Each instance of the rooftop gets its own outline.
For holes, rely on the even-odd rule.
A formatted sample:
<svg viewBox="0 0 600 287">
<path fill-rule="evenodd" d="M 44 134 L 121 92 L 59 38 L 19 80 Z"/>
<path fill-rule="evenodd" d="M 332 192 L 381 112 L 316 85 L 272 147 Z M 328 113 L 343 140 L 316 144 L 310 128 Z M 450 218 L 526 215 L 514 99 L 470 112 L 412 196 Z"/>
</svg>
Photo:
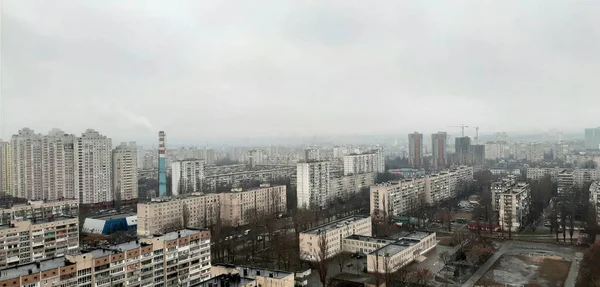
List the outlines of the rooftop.
<svg viewBox="0 0 600 287">
<path fill-rule="evenodd" d="M 213 284 L 216 286 L 227 286 L 223 284 L 218 284 L 223 281 L 224 282 L 232 282 L 237 284 L 232 284 L 232 286 L 246 286 L 252 283 L 256 283 L 254 279 L 246 278 L 239 276 L 227 274 L 222 274 L 220 275 L 206 280 L 208 281 L 203 281 L 204 286 L 208 286 L 208 284 Z"/>
<path fill-rule="evenodd" d="M 403 236 L 402 237 L 401 239 L 404 238 L 412 239 L 421 240 L 432 234 L 432 232 L 416 231 L 414 232 L 413 232 Z"/>
<path fill-rule="evenodd" d="M 376 284 L 376 280 L 377 281 L 375 277 L 367 274 L 362 274 L 358 275 L 358 274 L 345 273 L 341 273 L 331 278 L 332 281 L 350 282 L 354 283 L 371 284 Z"/>
<path fill-rule="evenodd" d="M 383 238 L 374 237 L 359 235 L 351 235 L 345 238 L 346 239 L 355 240 L 359 240 L 364 242 L 379 243 L 388 244 L 392 243 L 396 241 L 395 239 Z"/>
<path fill-rule="evenodd" d="M 120 219 L 132 216 L 137 216 L 137 214 L 135 213 L 116 213 L 114 214 L 108 214 L 91 217 L 94 219 L 107 220 L 105 221 Z"/>
<path fill-rule="evenodd" d="M 68 264 L 63 256 L 58 258 L 48 259 L 37 262 L 16 266 L 11 268 L 0 271 L 1 277 L 3 280 L 6 279 L 19 278 L 17 277 L 28 275 L 31 269 L 33 274 L 58 268 L 63 267 Z"/>
<path fill-rule="evenodd" d="M 212 267 L 218 267 L 230 269 L 235 269 L 239 272 L 242 277 L 249 278 L 256 278 L 256 276 L 266 277 L 270 277 L 278 279 L 282 279 L 294 273 L 291 272 L 271 269 L 253 267 L 251 266 L 236 265 L 226 264 L 213 264 Z"/>
<path fill-rule="evenodd" d="M 336 229 L 342 227 L 347 224 L 356 222 L 370 217 L 368 216 L 348 216 L 350 217 L 343 218 L 339 220 L 331 222 L 327 224 L 322 225 L 312 229 L 301 232 L 302 233 L 316 235 L 320 233 L 322 231 L 327 231 Z"/>
</svg>

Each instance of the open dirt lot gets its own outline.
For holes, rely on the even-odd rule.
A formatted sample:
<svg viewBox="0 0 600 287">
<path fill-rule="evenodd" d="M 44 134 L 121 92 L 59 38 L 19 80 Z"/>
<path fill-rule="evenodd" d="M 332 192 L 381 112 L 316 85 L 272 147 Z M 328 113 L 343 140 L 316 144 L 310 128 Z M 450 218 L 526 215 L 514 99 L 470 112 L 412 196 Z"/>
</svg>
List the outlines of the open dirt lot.
<svg viewBox="0 0 600 287">
<path fill-rule="evenodd" d="M 512 284 L 511 286 L 544 286 L 552 287 L 565 285 L 565 281 L 568 275 L 571 262 L 559 257 L 529 256 L 521 255 L 517 256 L 511 255 L 503 255 L 485 274 L 476 284 L 476 286 L 495 286 L 507 284 Z"/>
</svg>

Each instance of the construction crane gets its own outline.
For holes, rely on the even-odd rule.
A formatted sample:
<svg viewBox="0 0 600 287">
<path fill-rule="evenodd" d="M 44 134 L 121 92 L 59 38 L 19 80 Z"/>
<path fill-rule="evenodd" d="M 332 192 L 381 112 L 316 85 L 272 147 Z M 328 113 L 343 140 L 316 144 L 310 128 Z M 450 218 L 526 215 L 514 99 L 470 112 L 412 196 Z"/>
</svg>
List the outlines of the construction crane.
<svg viewBox="0 0 600 287">
<path fill-rule="evenodd" d="M 447 126 L 450 127 L 457 127 L 461 128 L 462 133 L 462 137 L 464 137 L 464 129 L 469 127 L 463 124 L 459 125 L 461 126 Z"/>
<path fill-rule="evenodd" d="M 475 144 L 479 145 L 477 144 L 479 144 L 478 141 L 478 133 L 479 127 L 477 126 L 474 127 L 476 131 L 475 142 Z"/>
</svg>

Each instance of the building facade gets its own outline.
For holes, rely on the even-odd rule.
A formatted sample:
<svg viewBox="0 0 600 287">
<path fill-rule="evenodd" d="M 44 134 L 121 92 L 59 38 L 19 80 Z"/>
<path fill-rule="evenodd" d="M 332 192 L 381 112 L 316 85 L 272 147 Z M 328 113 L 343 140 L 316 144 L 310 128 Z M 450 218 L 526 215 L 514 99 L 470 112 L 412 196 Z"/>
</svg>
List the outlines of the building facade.
<svg viewBox="0 0 600 287">
<path fill-rule="evenodd" d="M 434 232 L 413 232 L 390 244 L 384 246 L 372 252 L 367 255 L 367 272 L 371 273 L 388 274 L 396 272 L 396 271 L 422 256 L 437 246 L 436 233 Z"/>
<path fill-rule="evenodd" d="M 224 264 L 219 264 L 211 266 L 211 271 L 212 278 L 215 278 L 213 287 L 222 286 L 227 285 L 225 284 L 221 282 L 221 276 L 225 276 L 238 275 L 239 277 L 233 280 L 224 280 L 225 282 L 239 279 L 241 284 L 238 286 L 253 286 L 286 287 L 294 287 L 295 279 L 295 274 L 291 272 L 246 266 L 239 266 Z M 202 287 L 212 285 L 208 285 L 212 279 L 207 282 L 203 282 Z M 235 278 L 233 277 L 229 277 L 228 279 Z"/>
<path fill-rule="evenodd" d="M 383 154 L 381 150 L 373 150 L 360 154 L 353 154 L 347 155 L 343 157 L 343 165 L 344 175 L 348 175 L 366 173 L 381 173 L 385 171 L 385 160 Z"/>
<path fill-rule="evenodd" d="M 596 150 L 600 149 L 600 127 L 596 127 L 598 128 L 586 128 L 585 131 L 585 145 L 586 149 L 592 150 Z"/>
<path fill-rule="evenodd" d="M 423 134 L 415 132 L 408 135 L 409 147 L 409 162 L 411 166 L 416 167 L 421 167 L 423 164 Z"/>
<path fill-rule="evenodd" d="M 13 181 L 14 177 L 13 172 L 13 156 L 12 147 L 10 142 L 4 142 L 0 141 L 0 194 L 9 195 L 15 195 L 13 191 Z"/>
<path fill-rule="evenodd" d="M 42 136 L 36 133 L 32 130 L 28 128 L 22 128 L 17 134 L 12 136 L 11 140 L 11 144 L 13 163 L 13 193 L 16 197 L 25 198 L 31 200 L 40 200 L 44 199 L 43 191 L 42 172 Z"/>
<path fill-rule="evenodd" d="M 6 225 L 0 225 L 0 269 L 6 269 L 33 262 L 55 257 L 64 256 L 68 251 L 75 250 L 79 247 L 79 239 L 78 218 L 49 215 L 47 218 L 35 218 L 31 220 L 12 221 Z M 0 278 L 5 279 L 3 274 Z"/>
<path fill-rule="evenodd" d="M 328 203 L 328 199 L 331 198 L 330 191 L 330 162 L 326 161 L 314 161 L 316 162 L 298 163 L 297 166 L 297 173 L 296 177 L 297 183 L 297 203 L 299 208 L 317 209 L 321 209 L 326 207 Z"/>
<path fill-rule="evenodd" d="M 210 278 L 211 271 L 210 254 L 210 231 L 185 229 L 177 232 L 169 233 L 159 237 L 145 238 L 100 249 L 85 250 L 64 256 L 13 267 L 4 270 L 3 275 L 0 279 L 0 286 L 77 286 L 81 287 L 104 286 L 156 287 L 175 286 L 198 286 L 201 282 Z"/>
<path fill-rule="evenodd" d="M 9 208 L 0 208 L 0 225 L 7 225 L 13 222 L 27 220 L 32 221 L 37 218 L 43 219 L 51 216 L 58 217 L 77 217 L 79 212 L 79 201 L 76 199 L 61 199 L 63 200 L 45 201 L 31 201 L 21 204 L 14 204 Z"/>
<path fill-rule="evenodd" d="M 492 208 L 498 212 L 500 229 L 516 231 L 525 226 L 530 209 L 531 199 L 531 188 L 529 184 L 525 182 L 518 182 L 516 177 L 509 177 L 494 183 L 491 188 L 492 196 Z"/>
<path fill-rule="evenodd" d="M 167 232 L 181 228 L 203 228 L 221 222 L 222 224 L 236 227 L 247 224 L 259 216 L 273 216 L 286 212 L 286 185 L 272 186 L 265 184 L 259 188 L 248 190 L 235 189 L 231 192 L 202 194 L 190 194 L 183 197 L 167 198 L 157 198 L 150 202 L 138 204 L 138 224 L 137 228 L 139 236 L 148 236 Z"/>
<path fill-rule="evenodd" d="M 446 154 L 447 146 L 447 132 L 439 132 L 431 135 L 432 139 L 432 153 L 433 167 L 436 169 L 444 168 L 448 163 Z"/>
<path fill-rule="evenodd" d="M 590 186 L 590 190 L 589 188 L 590 194 L 590 202 L 595 210 L 596 211 L 597 223 L 600 224 L 600 182 L 596 181 L 594 181 Z"/>
<path fill-rule="evenodd" d="M 134 141 L 129 143 L 122 143 L 113 150 L 112 155 L 113 192 L 115 199 L 128 200 L 138 199 L 138 172 L 137 153 L 138 149 Z"/>
<path fill-rule="evenodd" d="M 462 165 L 470 164 L 469 163 L 469 154 L 471 149 L 470 147 L 471 143 L 469 137 L 458 137 L 456 138 L 455 139 L 455 163 Z"/>
<path fill-rule="evenodd" d="M 87 204 L 110 202 L 114 199 L 112 191 L 112 166 L 111 162 L 112 156 L 112 143 L 111 139 L 91 129 L 87 129 L 75 142 L 76 159 L 75 176 L 80 203 Z"/>
<path fill-rule="evenodd" d="M 351 216 L 323 225 L 317 227 L 310 230 L 300 232 L 299 237 L 299 241 L 300 259 L 310 261 L 319 261 L 330 258 L 343 251 L 343 239 L 351 235 L 356 235 L 371 236 L 371 232 L 372 224 L 370 216 Z"/>
<path fill-rule="evenodd" d="M 191 160 L 174 161 L 171 165 L 172 184 L 171 189 L 173 195 L 188 194 L 194 192 L 201 192 L 205 175 L 204 170 L 204 160 L 189 159 Z"/>
</svg>

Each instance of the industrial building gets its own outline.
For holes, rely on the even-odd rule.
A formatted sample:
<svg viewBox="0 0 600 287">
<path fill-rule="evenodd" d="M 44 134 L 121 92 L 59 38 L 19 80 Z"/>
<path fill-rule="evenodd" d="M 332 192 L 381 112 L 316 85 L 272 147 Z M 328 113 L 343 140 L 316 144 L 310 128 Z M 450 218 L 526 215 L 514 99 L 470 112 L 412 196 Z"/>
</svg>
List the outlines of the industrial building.
<svg viewBox="0 0 600 287">
<path fill-rule="evenodd" d="M 119 214 L 111 214 L 98 216 L 85 219 L 83 227 L 81 232 L 87 233 L 105 235 L 109 235 L 121 231 L 133 231 L 137 230 L 137 223 L 138 221 L 137 214 L 126 214 L 123 213 Z"/>
</svg>

